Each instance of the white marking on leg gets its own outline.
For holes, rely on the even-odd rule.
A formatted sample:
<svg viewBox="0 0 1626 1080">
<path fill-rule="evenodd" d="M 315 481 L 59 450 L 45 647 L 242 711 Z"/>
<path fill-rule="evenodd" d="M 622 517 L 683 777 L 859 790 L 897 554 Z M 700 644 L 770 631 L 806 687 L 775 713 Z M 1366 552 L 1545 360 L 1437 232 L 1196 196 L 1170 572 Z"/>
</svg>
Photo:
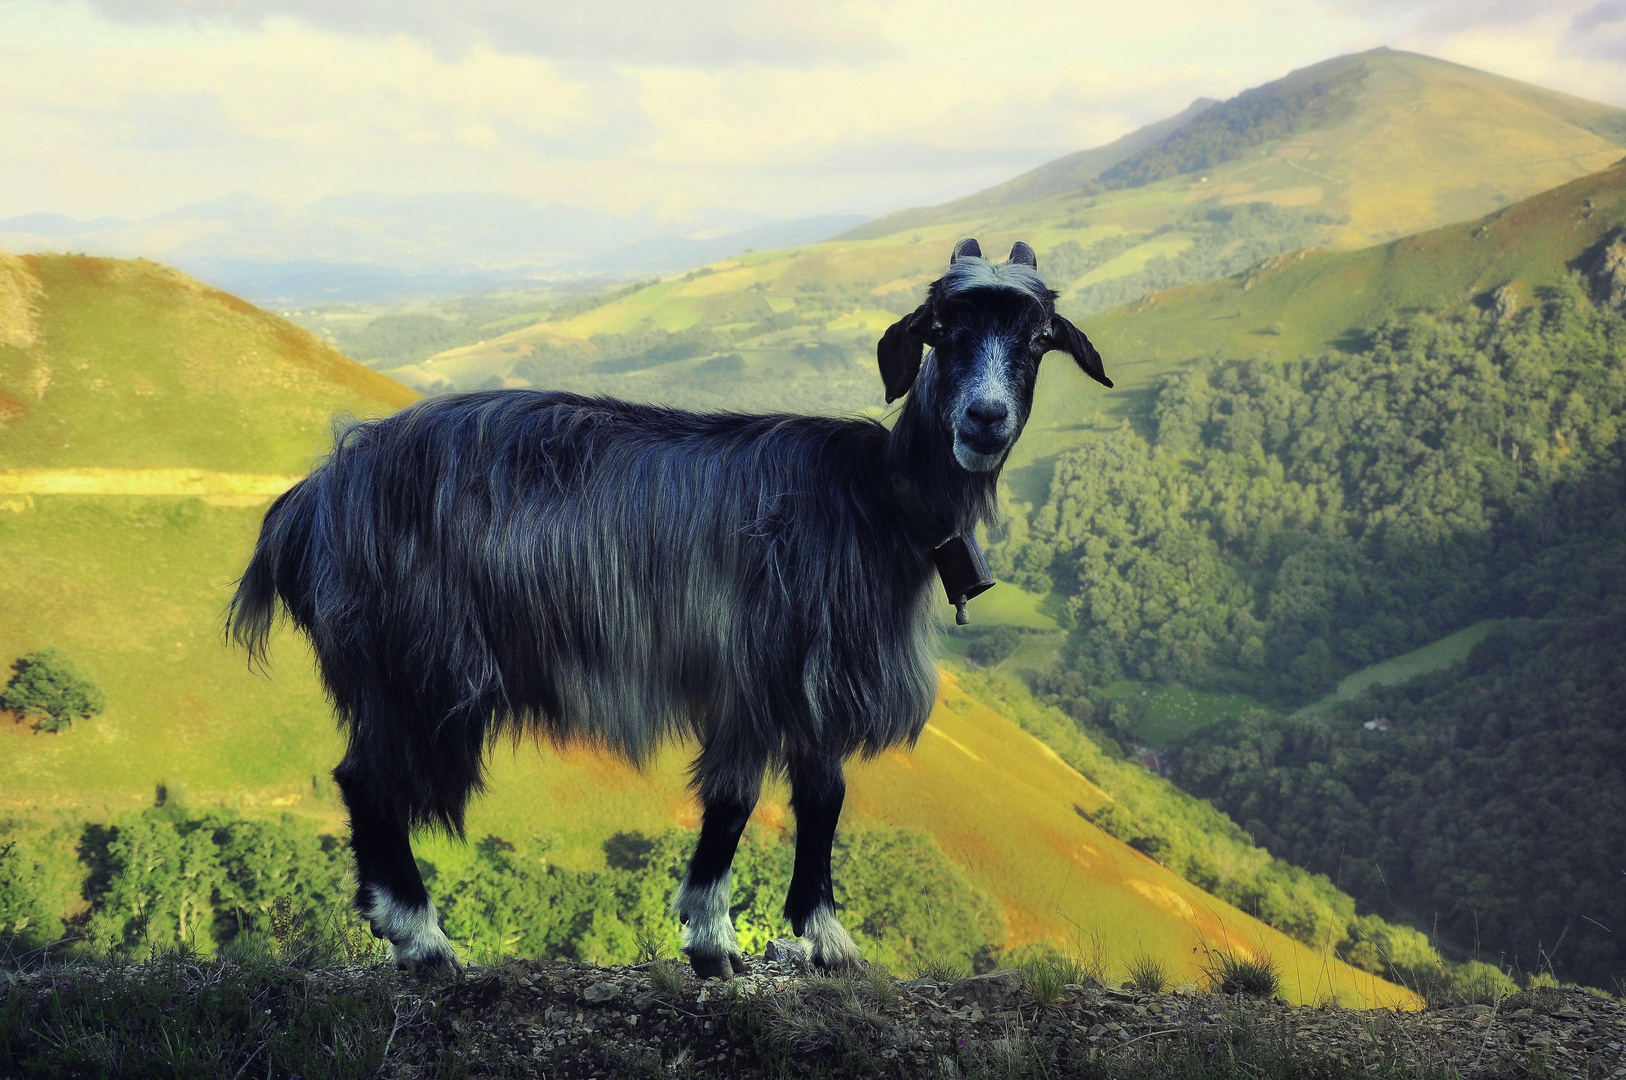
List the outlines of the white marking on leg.
<svg viewBox="0 0 1626 1080">
<path fill-rule="evenodd" d="M 683 930 L 683 950 L 690 955 L 735 956 L 740 953 L 730 912 L 731 874 L 724 874 L 721 878 L 705 886 L 693 886 L 686 879 L 674 895 L 671 906 L 674 913 L 686 920 Z"/>
<path fill-rule="evenodd" d="M 369 902 L 363 913 L 377 935 L 390 940 L 396 963 L 416 968 L 446 964 L 456 967 L 457 959 L 453 947 L 439 926 L 436 908 L 431 899 L 423 906 L 412 906 L 396 901 L 382 885 L 369 886 Z"/>
<path fill-rule="evenodd" d="M 833 909 L 826 904 L 821 904 L 809 914 L 804 925 L 803 939 L 807 944 L 810 957 L 816 966 L 836 969 L 857 966 L 861 959 L 858 948 L 839 921 Z"/>
</svg>

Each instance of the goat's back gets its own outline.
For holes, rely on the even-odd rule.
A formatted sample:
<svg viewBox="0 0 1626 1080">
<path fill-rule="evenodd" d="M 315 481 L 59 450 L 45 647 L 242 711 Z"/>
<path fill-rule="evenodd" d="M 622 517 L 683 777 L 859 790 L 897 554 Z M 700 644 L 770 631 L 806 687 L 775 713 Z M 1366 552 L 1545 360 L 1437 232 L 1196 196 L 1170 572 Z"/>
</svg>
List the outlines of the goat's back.
<svg viewBox="0 0 1626 1080">
<path fill-rule="evenodd" d="M 324 678 L 354 736 L 371 739 L 378 724 L 489 736 L 491 721 L 532 723 L 555 737 L 599 741 L 641 762 L 664 736 L 686 726 L 708 740 L 720 732 L 773 758 L 878 749 L 917 736 L 932 702 L 926 553 L 898 523 L 884 466 L 887 431 L 874 422 L 797 416 L 707 415 L 536 391 L 495 391 L 433 399 L 341 433 L 330 458 L 271 508 L 262 537 L 285 537 L 300 550 L 258 550 L 244 586 L 261 570 L 314 643 Z"/>
</svg>

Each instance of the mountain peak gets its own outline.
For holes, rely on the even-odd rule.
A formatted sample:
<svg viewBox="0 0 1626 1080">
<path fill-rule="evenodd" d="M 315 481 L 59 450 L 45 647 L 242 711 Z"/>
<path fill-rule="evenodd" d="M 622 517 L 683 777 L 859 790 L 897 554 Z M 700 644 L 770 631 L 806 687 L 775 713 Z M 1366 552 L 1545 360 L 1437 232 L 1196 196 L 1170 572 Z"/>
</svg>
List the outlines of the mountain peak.
<svg viewBox="0 0 1626 1080">
<path fill-rule="evenodd" d="M 1186 202 L 1207 198 L 1309 208 L 1346 223 L 1334 237 L 1340 245 L 1361 246 L 1480 214 L 1607 165 L 1626 144 L 1626 111 L 1425 55 L 1382 46 L 1310 64 L 1222 101 L 1200 97 L 1182 112 L 1101 147 L 1064 156 L 1002 184 L 937 207 L 910 209 L 879 218 L 844 236 L 860 240 L 952 222 L 989 229 L 986 220 L 1000 208 L 1071 193 L 1082 198 L 1157 184 L 1172 185 Z"/>
</svg>

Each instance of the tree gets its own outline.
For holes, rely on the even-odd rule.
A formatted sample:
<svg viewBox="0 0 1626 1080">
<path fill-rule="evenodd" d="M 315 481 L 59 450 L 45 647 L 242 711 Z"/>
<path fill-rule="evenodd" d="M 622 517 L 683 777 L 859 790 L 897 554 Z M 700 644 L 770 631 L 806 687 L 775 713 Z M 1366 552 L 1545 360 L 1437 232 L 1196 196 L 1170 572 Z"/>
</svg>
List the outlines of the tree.
<svg viewBox="0 0 1626 1080">
<path fill-rule="evenodd" d="M 215 896 L 228 884 L 211 831 L 198 821 L 177 820 L 157 809 L 126 820 L 115 828 L 106 850 L 111 874 L 107 890 L 97 900 L 97 910 L 90 923 L 91 941 L 114 952 L 154 952 L 183 945 L 207 954 L 215 950 Z"/>
<path fill-rule="evenodd" d="M 55 733 L 67 730 L 75 719 L 87 719 L 102 712 L 106 705 L 105 695 L 99 686 L 89 678 L 59 649 L 49 647 L 19 658 L 13 665 L 14 674 L 0 698 L 0 707 L 16 712 L 39 729 Z"/>
</svg>

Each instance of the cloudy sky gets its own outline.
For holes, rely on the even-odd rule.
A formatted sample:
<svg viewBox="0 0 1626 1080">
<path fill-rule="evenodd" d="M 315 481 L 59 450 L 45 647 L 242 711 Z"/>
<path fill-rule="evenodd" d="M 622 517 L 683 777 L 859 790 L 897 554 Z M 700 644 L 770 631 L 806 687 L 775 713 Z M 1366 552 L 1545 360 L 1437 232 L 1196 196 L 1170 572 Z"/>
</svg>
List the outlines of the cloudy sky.
<svg viewBox="0 0 1626 1080">
<path fill-rule="evenodd" d="M 360 189 L 396 193 L 491 191 L 617 213 L 656 212 L 675 221 L 718 206 L 782 216 L 880 211 L 952 198 L 1177 111 L 1198 96 L 1223 97 L 1334 55 L 1389 44 L 1626 106 L 1626 0 L 1301 0 L 1189 0 L 989 2 L 890 0 L 860 4 L 682 0 L 0 0 L 0 218 L 35 211 L 137 218 L 241 190 L 295 204 Z"/>
</svg>

